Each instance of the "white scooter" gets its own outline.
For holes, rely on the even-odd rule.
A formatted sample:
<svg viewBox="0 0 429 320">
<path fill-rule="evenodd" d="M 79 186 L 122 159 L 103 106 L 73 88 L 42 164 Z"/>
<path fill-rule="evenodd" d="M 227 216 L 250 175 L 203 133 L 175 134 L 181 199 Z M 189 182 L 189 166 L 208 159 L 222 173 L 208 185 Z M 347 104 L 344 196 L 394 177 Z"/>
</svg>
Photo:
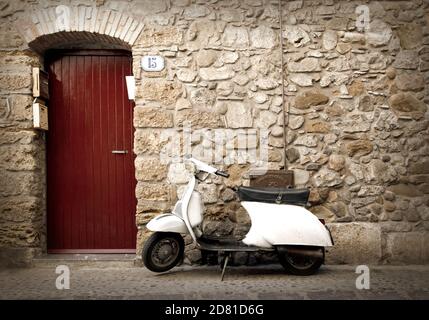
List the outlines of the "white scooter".
<svg viewBox="0 0 429 320">
<path fill-rule="evenodd" d="M 177 201 L 172 213 L 161 214 L 152 219 L 147 225 L 147 229 L 154 232 L 145 243 L 142 254 L 143 262 L 148 269 L 154 272 L 164 272 L 174 267 L 183 259 L 184 249 L 184 241 L 182 235 L 189 234 L 197 247 L 202 250 L 219 252 L 225 255 L 222 273 L 222 280 L 231 252 L 272 251 L 277 252 L 281 265 L 289 272 L 296 275 L 310 275 L 316 272 L 324 261 L 325 253 L 325 248 L 334 245 L 329 229 L 313 214 L 304 208 L 308 200 L 309 189 L 260 188 L 240 187 L 237 190 L 242 205 L 250 215 L 251 221 L 251 227 L 244 239 L 240 241 L 229 239 L 218 239 L 208 238 L 203 235 L 200 226 L 203 220 L 203 206 L 200 193 L 197 188 L 197 181 L 204 181 L 211 173 L 228 178 L 229 174 L 193 158 L 188 158 L 186 168 L 193 172 L 181 200 Z"/>
</svg>

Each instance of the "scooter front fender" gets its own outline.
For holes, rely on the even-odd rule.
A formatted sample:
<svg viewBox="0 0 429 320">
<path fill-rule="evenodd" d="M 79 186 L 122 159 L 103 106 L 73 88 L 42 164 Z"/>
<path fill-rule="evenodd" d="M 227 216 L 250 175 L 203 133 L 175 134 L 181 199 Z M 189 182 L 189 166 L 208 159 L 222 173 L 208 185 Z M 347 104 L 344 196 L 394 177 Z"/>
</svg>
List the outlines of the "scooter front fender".
<svg viewBox="0 0 429 320">
<path fill-rule="evenodd" d="M 185 222 L 179 217 L 170 213 L 165 214 L 161 214 L 150 220 L 146 227 L 151 231 L 158 232 L 173 232 L 178 233 L 187 234 L 188 232 Z"/>
</svg>

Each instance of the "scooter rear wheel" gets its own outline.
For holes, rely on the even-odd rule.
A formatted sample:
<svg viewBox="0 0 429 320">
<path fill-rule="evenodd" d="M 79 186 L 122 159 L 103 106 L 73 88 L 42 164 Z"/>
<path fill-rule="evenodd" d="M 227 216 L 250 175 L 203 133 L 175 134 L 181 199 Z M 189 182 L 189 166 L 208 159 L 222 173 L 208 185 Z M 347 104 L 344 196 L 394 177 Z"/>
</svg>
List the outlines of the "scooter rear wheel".
<svg viewBox="0 0 429 320">
<path fill-rule="evenodd" d="M 313 274 L 317 272 L 321 265 L 323 264 L 324 260 L 323 258 L 313 257 L 306 257 L 289 253 L 286 251 L 281 251 L 277 250 L 280 263 L 287 272 L 295 275 L 304 276 L 308 276 Z M 322 247 L 321 250 L 325 250 Z"/>
<path fill-rule="evenodd" d="M 142 258 L 145 266 L 150 270 L 154 272 L 165 272 L 177 265 L 183 256 L 185 243 L 182 236 L 178 233 L 164 232 L 156 232 L 150 236 L 143 247 Z"/>
</svg>

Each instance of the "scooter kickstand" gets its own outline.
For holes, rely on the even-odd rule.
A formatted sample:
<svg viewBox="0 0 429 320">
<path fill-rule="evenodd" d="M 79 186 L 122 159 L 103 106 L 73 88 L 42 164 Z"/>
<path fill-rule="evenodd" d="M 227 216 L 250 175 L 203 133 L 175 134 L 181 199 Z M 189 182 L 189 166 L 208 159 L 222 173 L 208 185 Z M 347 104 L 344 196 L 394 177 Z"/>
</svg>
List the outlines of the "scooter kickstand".
<svg viewBox="0 0 429 320">
<path fill-rule="evenodd" d="M 228 253 L 225 258 L 223 267 L 221 277 L 221 281 L 223 281 L 224 277 L 224 276 L 226 269 L 228 263 L 229 257 L 230 254 Z"/>
</svg>

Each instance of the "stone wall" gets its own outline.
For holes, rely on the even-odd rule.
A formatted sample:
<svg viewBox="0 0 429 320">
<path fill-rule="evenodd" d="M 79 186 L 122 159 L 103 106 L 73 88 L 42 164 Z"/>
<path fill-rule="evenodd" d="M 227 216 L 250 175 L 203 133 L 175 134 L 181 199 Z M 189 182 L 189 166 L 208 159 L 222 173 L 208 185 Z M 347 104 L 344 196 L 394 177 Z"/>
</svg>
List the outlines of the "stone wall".
<svg viewBox="0 0 429 320">
<path fill-rule="evenodd" d="M 287 161 L 299 184 L 312 187 L 311 200 L 313 212 L 330 223 L 337 245 L 328 255 L 329 262 L 422 262 L 428 260 L 427 244 L 428 238 L 428 123 L 426 109 L 427 34 L 426 3 L 416 1 L 375 2 L 339 1 L 284 1 L 283 22 L 286 103 L 289 111 Z M 143 225 L 154 213 L 172 205 L 173 195 L 187 179 L 174 175 L 177 166 L 161 167 L 156 160 L 160 145 L 155 143 L 164 127 L 180 130 L 183 119 L 188 119 L 194 127 L 213 128 L 269 128 L 269 167 L 281 170 L 283 140 L 281 98 L 281 65 L 278 10 L 277 2 L 247 1 L 215 1 L 191 5 L 184 1 L 184 7 L 174 6 L 163 13 L 163 24 L 159 18 L 146 26 L 132 53 L 137 58 L 144 54 L 160 54 L 167 57 L 167 70 L 156 79 L 142 73 L 137 63 L 135 70 L 140 89 L 136 109 L 136 138 L 137 168 L 151 157 L 156 159 L 147 163 L 140 175 L 138 190 L 146 190 L 145 196 L 139 197 L 138 217 Z M 238 204 L 230 186 L 241 184 L 247 166 L 233 165 L 228 168 L 233 176 L 225 182 L 215 180 L 201 186 L 207 210 L 204 225 L 205 234 L 243 236 L 250 223 L 245 212 Z M 356 6 L 367 4 L 370 19 L 369 30 L 358 31 L 356 26 Z M 164 206 L 147 196 L 147 192 L 166 201 Z M 199 261 L 199 252 L 191 249 L 189 259 Z"/>
<path fill-rule="evenodd" d="M 0 265 L 6 264 L 21 265 L 26 264 L 35 254 L 39 254 L 46 245 L 45 218 L 45 146 L 44 135 L 32 130 L 32 105 L 31 86 L 32 82 L 31 67 L 41 66 L 38 55 L 23 47 L 24 42 L 17 33 L 7 24 L 1 23 L 0 30 L 1 39 L 0 44 Z"/>
<path fill-rule="evenodd" d="M 269 130 L 268 155 L 270 169 L 283 169 L 282 74 L 285 82 L 285 107 L 287 111 L 287 166 L 295 172 L 296 185 L 311 187 L 311 211 L 327 221 L 332 228 L 336 245 L 328 254 L 328 263 L 424 263 L 429 261 L 429 183 L 427 89 L 429 65 L 429 3 L 422 1 L 346 1 L 321 0 L 283 1 L 283 31 L 279 27 L 278 1 L 265 0 L 162 0 L 155 1 L 68 1 L 63 3 L 84 12 L 107 11 L 116 17 L 121 13 L 144 24 L 140 36 L 131 43 L 137 87 L 136 104 L 134 112 L 137 195 L 138 253 L 148 234 L 144 226 L 157 213 L 169 210 L 180 195 L 188 178 L 182 174 L 183 164 L 160 162 L 160 154 L 171 141 L 171 132 L 181 134 L 189 123 L 193 132 L 208 132 L 221 128 L 232 131 L 233 152 L 240 153 L 237 143 L 243 130 L 253 130 L 259 138 L 260 129 Z M 37 248 L 44 251 L 44 136 L 31 130 L 30 65 L 38 65 L 40 56 L 28 47 L 28 39 L 18 33 L 13 23 L 37 10 L 53 8 L 59 4 L 55 1 L 26 2 L 4 1 L 0 4 L 1 24 L 1 150 L 1 185 L 8 187 L 1 191 L 0 248 Z M 244 162 L 222 166 L 232 174 L 229 179 L 212 179 L 201 185 L 206 211 L 203 227 L 204 233 L 240 237 L 244 235 L 250 226 L 249 218 L 239 204 L 231 187 L 244 183 L 251 164 Z M 166 67 L 162 72 L 148 73 L 140 68 L 140 58 L 147 54 L 159 54 L 165 58 Z M 255 255 L 236 255 L 236 262 L 249 264 L 265 261 L 270 257 Z M 207 139 L 193 138 L 192 148 L 195 153 L 214 147 Z M 189 245 L 187 258 L 191 262 L 201 262 L 201 253 Z M 369 14 L 361 31 L 357 25 L 366 9 Z M 280 43 L 280 32 L 283 38 L 283 74 Z M 119 18 L 117 26 L 125 29 L 127 21 Z M 249 147 L 261 151 L 257 142 Z M 106 22 L 114 26 L 116 18 Z M 367 6 L 357 13 L 356 7 Z"/>
</svg>

